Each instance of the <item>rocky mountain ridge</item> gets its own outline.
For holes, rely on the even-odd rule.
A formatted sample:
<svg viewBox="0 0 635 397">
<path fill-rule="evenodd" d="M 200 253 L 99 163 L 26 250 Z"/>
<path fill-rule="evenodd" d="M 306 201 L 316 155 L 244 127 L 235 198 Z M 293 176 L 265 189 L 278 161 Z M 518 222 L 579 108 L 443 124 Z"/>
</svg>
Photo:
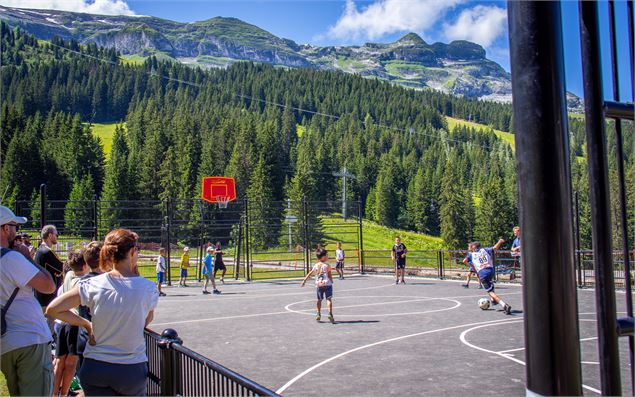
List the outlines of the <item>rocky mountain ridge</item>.
<svg viewBox="0 0 635 397">
<path fill-rule="evenodd" d="M 511 101 L 511 76 L 500 65 L 486 58 L 486 52 L 481 46 L 467 41 L 454 41 L 448 44 L 440 43 L 428 44 L 415 33 L 409 33 L 393 43 L 367 43 L 361 46 L 325 46 L 299 45 L 292 40 L 278 37 L 258 27 L 235 18 L 217 17 L 198 22 L 184 23 L 146 16 L 106 16 L 50 10 L 19 9 L 0 6 L 0 19 L 41 39 L 48 40 L 55 36 L 117 49 L 126 57 L 137 59 L 153 55 L 163 58 L 171 58 L 185 63 L 207 67 L 225 67 L 236 61 L 249 61 L 269 63 L 283 67 L 337 70 L 369 77 L 375 77 L 416 89 L 431 88 L 456 95 L 501 101 Z"/>
</svg>

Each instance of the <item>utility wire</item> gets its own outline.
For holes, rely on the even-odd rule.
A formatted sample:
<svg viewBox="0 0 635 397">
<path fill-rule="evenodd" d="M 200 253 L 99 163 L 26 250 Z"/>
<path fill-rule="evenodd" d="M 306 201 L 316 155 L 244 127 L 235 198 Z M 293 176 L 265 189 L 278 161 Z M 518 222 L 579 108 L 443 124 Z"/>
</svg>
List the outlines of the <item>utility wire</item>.
<svg viewBox="0 0 635 397">
<path fill-rule="evenodd" d="M 330 118 L 338 121 L 343 116 L 310 110 L 253 97 L 248 95 L 226 91 L 226 92 L 239 98 L 262 103 L 280 108 L 293 110 L 298 112 Z M 370 123 L 371 125 L 379 128 L 388 129 L 405 133 L 421 135 L 449 142 L 466 144 L 483 148 L 491 151 L 493 148 L 487 145 L 478 144 L 468 141 L 446 137 L 415 130 L 413 127 L 408 129 L 377 123 Z M 98 57 L 87 53 L 75 50 L 49 42 L 46 44 L 69 52 L 84 57 L 89 58 L 116 66 L 121 66 L 120 62 Z M 144 71 L 147 75 L 175 82 L 182 84 L 199 88 L 204 88 L 203 84 L 184 80 L 173 77 L 160 74 L 153 71 Z"/>
</svg>

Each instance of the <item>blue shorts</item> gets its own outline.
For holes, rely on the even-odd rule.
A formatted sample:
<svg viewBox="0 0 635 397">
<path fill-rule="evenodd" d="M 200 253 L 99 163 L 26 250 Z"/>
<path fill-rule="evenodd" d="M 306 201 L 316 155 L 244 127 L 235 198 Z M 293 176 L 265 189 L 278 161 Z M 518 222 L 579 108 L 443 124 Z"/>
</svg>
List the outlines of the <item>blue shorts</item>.
<svg viewBox="0 0 635 397">
<path fill-rule="evenodd" d="M 395 262 L 396 269 L 405 269 L 406 265 L 406 261 L 404 260 L 399 260 Z"/>
<path fill-rule="evenodd" d="M 180 277 L 182 278 L 186 278 L 188 275 L 188 270 L 184 268 L 181 268 L 180 271 Z"/>
<path fill-rule="evenodd" d="M 494 285 L 492 281 L 495 275 L 494 269 L 490 267 L 491 268 L 485 268 L 481 270 L 478 272 L 478 276 L 482 285 L 486 292 L 490 292 L 494 291 Z"/>
<path fill-rule="evenodd" d="M 344 261 L 337 261 L 336 264 L 336 269 L 343 269 L 344 267 Z"/>
<path fill-rule="evenodd" d="M 326 299 L 329 300 L 332 298 L 333 293 L 333 289 L 332 285 L 328 285 L 330 286 L 318 287 L 317 290 L 317 299 L 320 300 Z"/>
<path fill-rule="evenodd" d="M 160 285 L 161 284 L 164 282 L 165 278 L 165 272 L 157 272 L 157 281 Z"/>
</svg>

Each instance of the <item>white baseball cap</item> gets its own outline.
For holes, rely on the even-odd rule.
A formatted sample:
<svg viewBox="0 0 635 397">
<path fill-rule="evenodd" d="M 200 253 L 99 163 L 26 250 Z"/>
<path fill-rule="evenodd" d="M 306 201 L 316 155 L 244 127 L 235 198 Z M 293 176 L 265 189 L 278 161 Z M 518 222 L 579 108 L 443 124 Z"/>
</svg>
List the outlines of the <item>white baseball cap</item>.
<svg viewBox="0 0 635 397">
<path fill-rule="evenodd" d="M 23 217 L 19 217 L 14 214 L 12 210 L 4 206 L 0 206 L 0 225 L 4 225 L 13 222 L 20 224 L 26 223 L 27 222 L 27 218 Z"/>
</svg>

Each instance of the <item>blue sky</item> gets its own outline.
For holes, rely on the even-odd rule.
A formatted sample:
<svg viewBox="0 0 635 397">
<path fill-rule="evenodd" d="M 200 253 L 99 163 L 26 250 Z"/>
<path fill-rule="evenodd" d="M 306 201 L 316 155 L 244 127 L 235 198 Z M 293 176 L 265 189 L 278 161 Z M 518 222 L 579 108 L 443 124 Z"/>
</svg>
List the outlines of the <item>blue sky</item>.
<svg viewBox="0 0 635 397">
<path fill-rule="evenodd" d="M 366 42 L 391 42 L 411 31 L 416 32 L 429 43 L 465 39 L 479 43 L 486 49 L 488 57 L 510 71 L 508 34 L 505 1 L 433 0 L 184 0 L 66 0 L 0 0 L 0 4 L 33 8 L 60 8 L 76 11 L 96 13 L 149 15 L 184 22 L 205 20 L 216 16 L 235 17 L 265 29 L 278 36 L 292 39 L 301 44 L 307 43 L 315 45 L 339 45 L 362 44 Z M 574 1 L 563 1 L 561 5 L 563 13 L 563 31 L 565 47 L 565 62 L 568 90 L 579 96 L 583 93 L 581 74 L 578 15 L 578 3 Z M 616 0 L 618 55 L 621 80 L 620 89 L 623 100 L 632 100 L 626 20 L 626 0 Z M 603 1 L 599 4 L 601 28 L 603 33 L 603 64 L 605 98 L 612 98 L 612 82 L 610 74 L 610 56 L 608 44 L 608 3 Z"/>
</svg>

